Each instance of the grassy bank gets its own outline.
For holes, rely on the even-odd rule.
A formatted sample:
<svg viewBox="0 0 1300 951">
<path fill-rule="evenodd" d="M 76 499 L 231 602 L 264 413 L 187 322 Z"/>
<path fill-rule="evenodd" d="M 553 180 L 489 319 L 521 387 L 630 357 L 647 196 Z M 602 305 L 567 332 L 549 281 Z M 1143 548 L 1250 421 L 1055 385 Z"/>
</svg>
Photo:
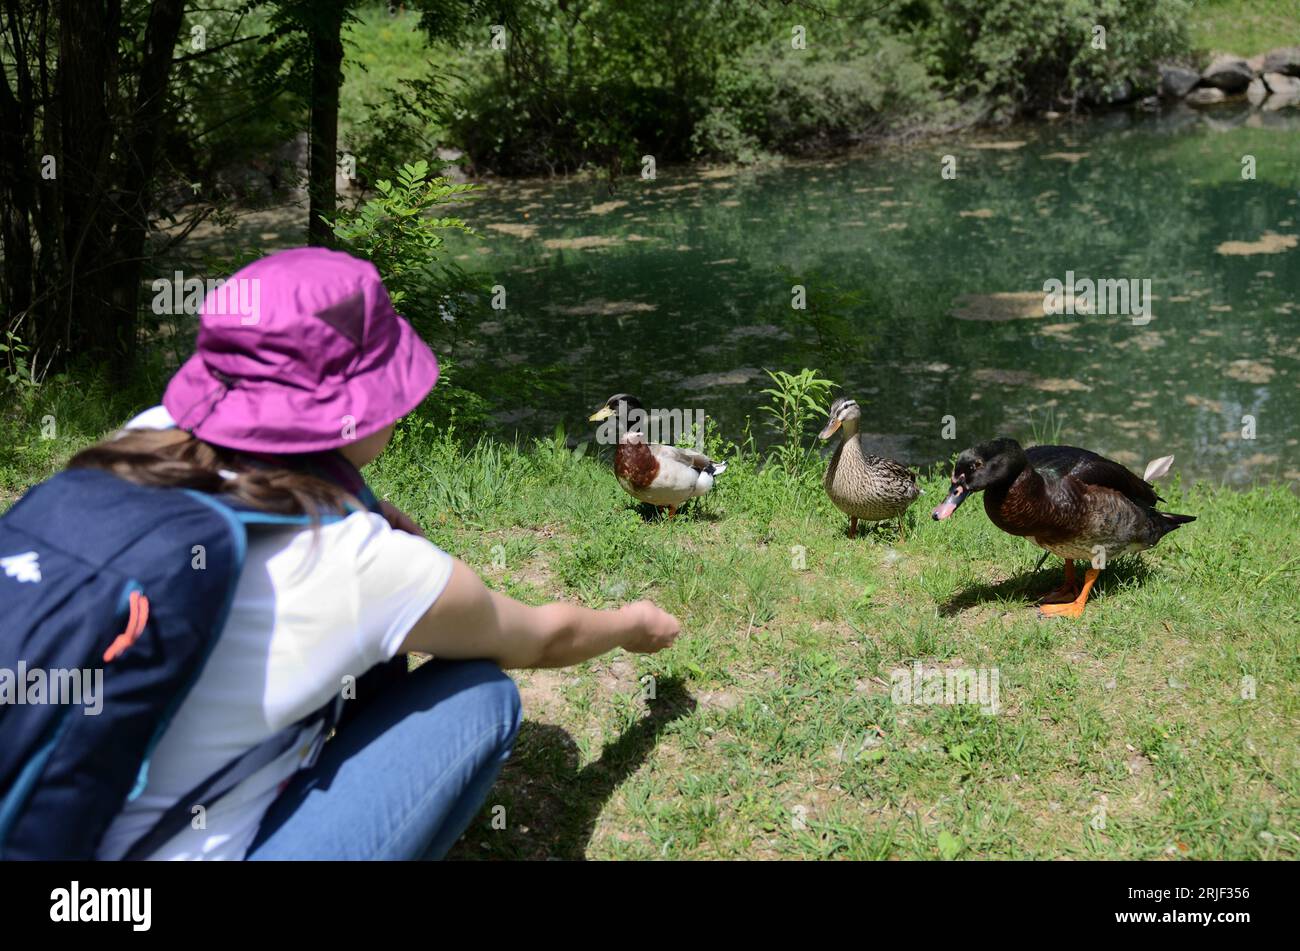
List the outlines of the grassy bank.
<svg viewBox="0 0 1300 951">
<path fill-rule="evenodd" d="M 1202 486 L 1168 488 L 1169 509 L 1201 516 L 1152 552 L 1111 566 L 1081 622 L 1040 621 L 1029 603 L 1060 580 L 1059 561 L 1032 573 L 1039 550 L 995 530 L 975 504 L 941 525 L 926 516 L 947 483 L 931 475 L 904 542 L 890 528 L 853 540 L 819 489 L 817 468 L 798 481 L 736 454 L 713 496 L 672 522 L 646 517 L 617 486 L 605 463 L 549 440 L 523 451 L 494 442 L 465 448 L 411 426 L 372 476 L 377 486 L 427 526 L 436 542 L 470 562 L 496 587 L 529 601 L 568 597 L 598 606 L 649 596 L 683 618 L 684 636 L 672 650 L 654 657 L 614 655 L 573 670 L 520 674 L 527 718 L 515 756 L 456 854 L 462 857 L 948 857 L 1269 858 L 1300 855 L 1298 568 L 1292 541 L 1300 500 L 1283 486 L 1234 492 Z M 986 716 L 974 706 L 901 706 L 891 702 L 890 671 L 916 663 L 944 668 L 998 668 L 1001 710 Z M 1256 700 L 1242 700 L 1243 675 L 1255 678 Z M 492 829 L 494 805 L 504 805 L 507 829 Z M 658 699 L 645 701 L 649 676 Z"/>
<path fill-rule="evenodd" d="M 599 607 L 648 596 L 680 616 L 685 631 L 676 647 L 652 658 L 618 653 L 571 670 L 520 673 L 527 718 L 514 756 L 456 854 L 463 858 L 937 857 L 1290 858 L 1300 855 L 1300 642 L 1300 565 L 1293 547 L 1300 500 L 1284 485 L 1236 492 L 1204 486 L 1167 486 L 1168 509 L 1200 516 L 1149 553 L 1110 566 L 1081 622 L 1039 620 L 1029 603 L 1060 580 L 1059 561 L 1032 572 L 1039 550 L 995 530 L 976 504 L 942 524 L 926 517 L 946 486 L 942 472 L 929 473 L 903 542 L 890 527 L 853 540 L 819 488 L 819 460 L 797 479 L 732 446 L 716 491 L 672 522 L 646 516 L 617 486 L 605 461 L 553 437 L 526 447 L 469 441 L 413 418 L 369 475 L 377 490 L 417 517 L 437 543 L 472 564 L 494 587 L 531 602 L 564 597 Z M 125 407 L 86 385 L 10 424 L 0 476 L 7 499 L 48 473 Z M 1000 709 L 988 716 L 973 705 L 897 705 L 891 700 L 891 671 L 920 662 L 928 668 L 997 668 Z M 49 410 L 64 417 L 55 439 L 22 438 Z M 1256 699 L 1242 699 L 1243 675 L 1254 678 Z M 495 805 L 505 806 L 506 829 L 491 826 Z"/>
<path fill-rule="evenodd" d="M 1300 41 L 1300 0 L 1197 0 L 1193 4 L 1189 21 L 1189 34 L 1195 48 L 1212 52 L 1227 52 L 1249 57 L 1278 47 L 1294 45 Z"/>
</svg>

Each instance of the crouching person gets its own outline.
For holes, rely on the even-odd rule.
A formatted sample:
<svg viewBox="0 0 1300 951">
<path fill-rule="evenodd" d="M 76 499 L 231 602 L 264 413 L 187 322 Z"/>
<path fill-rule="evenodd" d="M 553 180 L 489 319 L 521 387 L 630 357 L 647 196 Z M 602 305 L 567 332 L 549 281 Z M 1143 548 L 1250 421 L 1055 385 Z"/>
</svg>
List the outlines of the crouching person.
<svg viewBox="0 0 1300 951">
<path fill-rule="evenodd" d="M 137 417 L 122 433 L 75 456 L 65 471 L 32 490 L 0 520 L 0 555 L 22 555 L 23 571 L 0 577 L 0 666 L 53 660 L 102 670 L 101 711 L 0 707 L 0 857 L 136 859 L 411 859 L 443 857 L 481 807 L 516 737 L 521 715 L 518 691 L 502 669 L 569 666 L 617 648 L 652 653 L 673 643 L 678 621 L 646 601 L 599 612 L 560 602 L 532 608 L 486 588 L 472 570 L 425 539 L 409 518 L 371 494 L 359 472 L 385 450 L 397 421 L 424 400 L 438 378 L 436 358 L 394 309 L 374 267 L 338 252 L 299 248 L 256 261 L 233 278 L 258 283 L 256 320 L 204 310 L 196 354 L 174 375 L 160 406 Z M 430 653 L 435 659 L 407 674 L 404 654 Z"/>
</svg>

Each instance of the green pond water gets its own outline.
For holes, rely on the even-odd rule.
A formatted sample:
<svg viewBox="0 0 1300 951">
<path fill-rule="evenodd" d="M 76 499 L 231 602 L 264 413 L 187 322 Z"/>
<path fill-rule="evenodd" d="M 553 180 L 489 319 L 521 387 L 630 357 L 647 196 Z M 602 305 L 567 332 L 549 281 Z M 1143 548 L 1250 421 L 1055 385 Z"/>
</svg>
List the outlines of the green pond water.
<svg viewBox="0 0 1300 951">
<path fill-rule="evenodd" d="M 455 242 L 456 257 L 506 288 L 506 304 L 457 357 L 501 366 L 563 366 L 565 386 L 542 403 L 527 395 L 499 421 L 506 431 L 545 433 L 562 421 L 572 437 L 587 438 L 586 415 L 613 391 L 635 392 L 650 407 L 704 409 L 730 438 L 740 438 L 749 416 L 759 440 L 772 437 L 759 410 L 766 368 L 819 367 L 864 406 L 863 430 L 876 450 L 922 466 L 996 434 L 1085 446 L 1139 469 L 1148 459 L 1175 452 L 1181 474 L 1234 483 L 1300 479 L 1300 146 L 1300 109 L 1288 112 L 1109 116 L 1089 121 L 974 134 L 878 154 L 764 169 L 659 169 L 655 180 L 583 181 L 493 183 L 465 215 L 483 237 Z M 1043 314 L 1043 282 L 1068 278 L 1150 280 L 1149 322 L 1139 314 Z M 792 305 L 792 284 L 804 284 L 810 306 L 841 321 L 848 332 L 820 341 Z M 945 155 L 955 158 L 956 178 L 941 176 Z M 1246 156 L 1254 156 L 1254 179 L 1242 179 Z"/>
</svg>

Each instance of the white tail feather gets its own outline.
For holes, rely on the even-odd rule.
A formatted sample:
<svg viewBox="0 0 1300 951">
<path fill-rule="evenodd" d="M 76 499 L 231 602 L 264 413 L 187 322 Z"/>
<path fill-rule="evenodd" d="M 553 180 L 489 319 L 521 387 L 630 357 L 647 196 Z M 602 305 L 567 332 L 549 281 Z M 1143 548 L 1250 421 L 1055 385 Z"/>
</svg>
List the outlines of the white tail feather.
<svg viewBox="0 0 1300 951">
<path fill-rule="evenodd" d="M 1144 481 L 1151 482 L 1166 475 L 1172 466 L 1175 457 L 1171 454 L 1154 460 L 1148 463 L 1143 476 Z"/>
</svg>

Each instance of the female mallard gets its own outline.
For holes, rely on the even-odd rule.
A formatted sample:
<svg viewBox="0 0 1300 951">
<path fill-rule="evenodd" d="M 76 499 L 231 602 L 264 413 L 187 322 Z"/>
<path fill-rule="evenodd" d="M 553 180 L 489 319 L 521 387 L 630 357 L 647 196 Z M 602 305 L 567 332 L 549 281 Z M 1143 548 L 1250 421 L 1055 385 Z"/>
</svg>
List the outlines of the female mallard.
<svg viewBox="0 0 1300 951">
<path fill-rule="evenodd" d="M 673 446 L 647 442 L 644 431 L 647 415 L 640 401 L 630 394 L 616 394 L 608 399 L 588 420 L 595 422 L 615 417 L 614 428 L 618 444 L 615 456 L 615 475 L 626 492 L 638 500 L 656 507 L 668 507 L 670 519 L 675 516 L 678 507 L 689 499 L 705 495 L 713 486 L 715 476 L 725 471 L 725 463 L 713 461 L 704 454 Z"/>
<path fill-rule="evenodd" d="M 1174 460 L 1171 455 L 1150 463 L 1142 479 L 1120 464 L 1089 451 L 1069 446 L 1038 446 L 1025 450 L 1015 439 L 999 438 L 963 451 L 957 459 L 948 496 L 932 513 L 936 520 L 947 518 L 974 492 L 985 490 L 985 509 L 992 522 L 1005 532 L 1024 537 L 1066 560 L 1064 584 L 1044 597 L 1040 609 L 1044 614 L 1080 617 L 1092 587 L 1108 558 L 1153 547 L 1164 535 L 1196 517 L 1155 511 L 1154 505 L 1162 501 L 1148 480 L 1165 474 Z M 1081 590 L 1075 576 L 1074 559 L 1090 560 Z"/>
<path fill-rule="evenodd" d="M 832 457 L 824 478 L 824 487 L 831 501 L 850 518 L 848 537 L 855 538 L 858 520 L 875 521 L 898 517 L 901 536 L 903 532 L 903 513 L 922 492 L 914 474 L 902 465 L 889 459 L 866 453 L 862 449 L 858 432 L 861 410 L 854 400 L 840 396 L 830 407 L 828 423 L 818 436 L 823 440 L 829 439 L 837 430 L 842 430 L 842 438 Z"/>
</svg>

